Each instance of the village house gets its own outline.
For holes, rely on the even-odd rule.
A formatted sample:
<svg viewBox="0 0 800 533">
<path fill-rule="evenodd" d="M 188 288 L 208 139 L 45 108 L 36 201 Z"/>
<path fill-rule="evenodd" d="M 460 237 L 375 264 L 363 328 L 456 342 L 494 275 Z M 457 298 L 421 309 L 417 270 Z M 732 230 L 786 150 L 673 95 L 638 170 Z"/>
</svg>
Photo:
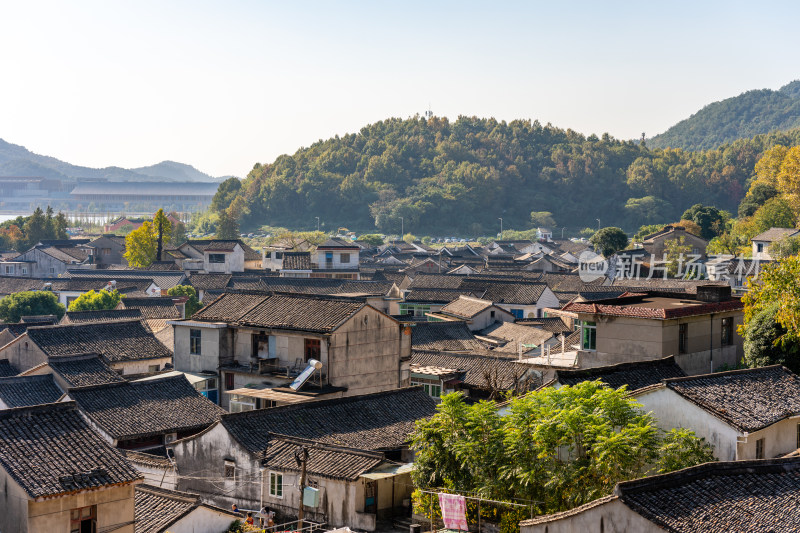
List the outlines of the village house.
<svg viewBox="0 0 800 533">
<path fill-rule="evenodd" d="M 771 458 L 787 454 L 800 447 L 800 378 L 781 366 L 775 366 L 665 379 L 660 383 L 635 391 L 634 397 L 646 411 L 652 411 L 660 427 L 666 430 L 680 427 L 689 428 L 714 446 L 714 456 L 723 461 Z"/>
<path fill-rule="evenodd" d="M 401 465 L 410 462 L 412 455 L 407 446 L 415 421 L 433 415 L 436 403 L 419 386 L 397 390 L 311 402 L 223 415 L 220 421 L 202 433 L 170 443 L 169 450 L 178 469 L 179 489 L 196 493 L 206 501 L 228 509 L 233 502 L 243 508 L 260 509 L 263 503 L 285 517 L 295 517 L 298 509 L 298 469 L 293 456 L 305 446 L 309 451 L 307 484 L 318 490 L 318 505 L 307 509 L 306 517 L 326 522 L 330 526 L 349 526 L 360 530 L 375 531 L 379 516 L 390 513 L 410 495 L 411 486 L 408 469 L 400 469 Z M 243 480 L 260 480 L 260 483 L 244 483 Z"/>
<path fill-rule="evenodd" d="M 438 313 L 432 313 L 428 315 L 431 319 L 444 321 L 461 320 L 465 322 L 471 331 L 475 331 L 484 329 L 497 322 L 514 322 L 514 316 L 509 312 L 493 304 L 493 301 L 463 296 L 459 296 L 459 298 L 442 307 Z"/>
<path fill-rule="evenodd" d="M 230 274 L 234 272 L 243 272 L 247 269 L 262 269 L 262 256 L 245 243 L 238 239 L 225 240 L 221 239 L 211 240 L 189 240 L 179 246 L 178 250 L 190 258 L 182 261 L 182 269 L 189 271 L 200 271 L 210 273 L 223 273 Z"/>
<path fill-rule="evenodd" d="M 581 333 L 580 349 L 572 353 L 572 368 L 586 368 L 635 361 L 657 359 L 673 354 L 677 363 L 688 375 L 706 373 L 725 366 L 735 367 L 743 356 L 742 339 L 735 330 L 743 321 L 743 305 L 740 299 L 730 297 L 731 287 L 727 285 L 699 285 L 696 295 L 653 291 L 624 293 L 621 297 L 587 302 L 572 302 L 562 308 L 547 311 L 549 316 L 565 316 L 573 319 Z"/>
<path fill-rule="evenodd" d="M 70 389 L 68 394 L 76 402 L 80 412 L 100 435 L 114 447 L 141 451 L 160 447 L 174 440 L 190 436 L 204 430 L 218 420 L 223 410 L 198 393 L 195 389 L 183 376 L 165 377 L 156 376 L 150 379 L 84 386 Z"/>
<path fill-rule="evenodd" d="M 90 249 L 90 254 L 92 258 L 92 262 L 99 267 L 106 267 L 112 265 L 127 265 L 127 261 L 124 256 L 126 250 L 125 237 L 112 234 L 106 234 L 96 238 L 85 245 Z"/>
<path fill-rule="evenodd" d="M 779 245 L 782 240 L 790 238 L 794 238 L 800 236 L 800 229 L 788 228 L 777 228 L 773 227 L 757 235 L 751 239 L 752 245 L 752 259 L 772 261 L 774 258 L 771 254 L 770 248 L 774 245 Z"/>
<path fill-rule="evenodd" d="M 800 458 L 792 458 L 755 461 L 712 462 L 666 474 L 618 483 L 612 494 L 564 512 L 536 517 L 519 523 L 521 533 L 614 533 L 629 532 L 658 533 L 669 531 L 676 533 L 750 531 L 791 531 L 800 528 L 800 513 L 797 513 L 797 498 L 800 493 Z"/>
<path fill-rule="evenodd" d="M 472 353 L 488 351 L 487 345 L 479 341 L 469 329 L 466 323 L 462 321 L 446 322 L 417 322 L 411 324 L 411 342 L 413 350 L 434 351 L 442 351 L 464 353 Z"/>
<path fill-rule="evenodd" d="M 118 372 L 114 371 L 102 355 L 91 353 L 77 355 L 49 357 L 47 362 L 36 366 L 20 375 L 29 376 L 51 376 L 59 389 L 65 395 L 71 388 L 116 383 L 122 383 L 127 381 Z"/>
<path fill-rule="evenodd" d="M 501 322 L 489 326 L 476 334 L 476 338 L 489 346 L 493 347 L 493 352 L 503 353 L 506 357 L 526 357 L 531 356 L 538 351 L 560 348 L 562 342 L 567 343 L 566 338 L 569 334 L 564 335 L 533 325 L 527 324 L 523 325 L 511 322 Z"/>
<path fill-rule="evenodd" d="M 167 489 L 149 484 L 140 484 L 135 487 L 135 509 L 136 533 L 196 533 L 202 531 L 215 532 L 223 532 L 227 530 L 231 523 L 237 520 L 242 520 L 242 516 L 227 510 L 204 503 L 196 495 Z"/>
<path fill-rule="evenodd" d="M 229 410 L 246 409 L 269 405 L 299 391 L 314 391 L 318 394 L 352 395 L 391 389 L 407 385 L 411 343 L 410 329 L 391 317 L 355 298 L 256 292 L 224 294 L 189 319 L 170 321 L 174 329 L 176 371 L 203 373 L 221 381 L 220 405 Z M 259 389 L 259 401 L 241 397 L 242 388 Z M 299 375 L 307 369 L 310 373 L 291 388 Z M 235 397 L 221 393 L 237 390 Z"/>
<path fill-rule="evenodd" d="M 126 459 L 112 449 L 81 417 L 74 402 L 61 402 L 0 411 L 0 531 L 7 532 L 33 533 L 46 531 L 59 532 L 75 532 L 116 531 L 122 533 L 135 533 L 134 486 L 142 481 L 141 476 Z"/>
<path fill-rule="evenodd" d="M 667 225 L 659 231 L 644 237 L 642 243 L 642 247 L 652 256 L 659 260 L 663 260 L 666 252 L 666 242 L 676 240 L 681 241 L 684 246 L 689 246 L 689 254 L 696 255 L 702 259 L 706 259 L 706 248 L 708 244 L 707 240 L 686 231 L 685 227 L 674 225 Z"/>
<path fill-rule="evenodd" d="M 360 248 L 357 244 L 336 238 L 332 238 L 319 245 L 314 253 L 315 260 L 312 260 L 314 270 L 310 277 L 325 277 L 343 279 L 351 279 L 355 280 L 359 279 L 359 256 Z"/>
<path fill-rule="evenodd" d="M 57 277 L 72 269 L 92 269 L 96 267 L 92 262 L 91 249 L 87 246 L 89 239 L 74 239 L 72 240 L 64 240 L 42 241 L 10 261 L 4 263 L 0 266 L 18 265 L 12 273 L 4 269 L 2 274 L 36 278 L 48 278 Z"/>
<path fill-rule="evenodd" d="M 65 394 L 58 386 L 51 375 L 28 375 L 0 378 L 0 410 L 57 402 L 64 398 Z"/>
<path fill-rule="evenodd" d="M 634 391 L 658 384 L 665 379 L 687 376 L 676 362 L 674 356 L 669 356 L 661 359 L 633 362 L 579 370 L 563 369 L 556 370 L 553 378 L 543 385 L 558 388 L 562 386 L 574 386 L 582 382 L 599 380 L 615 389 L 626 386 L 628 391 Z"/>
<path fill-rule="evenodd" d="M 12 365 L 21 371 L 25 371 L 43 363 L 47 363 L 50 357 L 94 353 L 103 355 L 113 369 L 123 375 L 138 374 L 163 370 L 165 366 L 172 363 L 172 352 L 154 337 L 153 333 L 139 320 L 104 322 L 31 327 L 24 333 L 0 349 L 0 359 L 8 359 Z"/>
</svg>

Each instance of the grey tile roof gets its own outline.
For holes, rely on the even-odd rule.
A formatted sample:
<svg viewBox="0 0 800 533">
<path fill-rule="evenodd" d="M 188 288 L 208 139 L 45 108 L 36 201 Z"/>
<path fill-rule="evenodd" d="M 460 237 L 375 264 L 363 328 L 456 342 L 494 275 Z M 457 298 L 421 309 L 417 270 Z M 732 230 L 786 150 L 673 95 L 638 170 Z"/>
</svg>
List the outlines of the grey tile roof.
<svg viewBox="0 0 800 533">
<path fill-rule="evenodd" d="M 66 277 L 70 279 L 97 280 L 102 282 L 103 286 L 112 280 L 117 281 L 117 286 L 138 285 L 146 281 L 154 282 L 160 289 L 167 290 L 182 283 L 185 279 L 185 275 L 183 271 L 161 271 L 139 270 L 110 271 L 104 270 L 81 270 L 73 269 L 68 271 Z"/>
<path fill-rule="evenodd" d="M 318 249 L 333 248 L 358 248 L 358 245 L 351 241 L 347 241 L 339 238 L 330 238 L 318 246 Z"/>
<path fill-rule="evenodd" d="M 10 408 L 29 406 L 55 402 L 59 400 L 64 394 L 56 384 L 51 374 L 35 375 L 0 378 L 0 399 Z"/>
<path fill-rule="evenodd" d="M 261 255 L 241 240 L 237 239 L 214 239 L 210 240 L 188 240 L 180 246 L 188 245 L 197 250 L 198 252 L 203 253 L 207 251 L 212 252 L 233 252 L 237 243 L 243 249 L 246 260 L 256 260 L 261 259 Z"/>
<path fill-rule="evenodd" d="M 384 457 L 382 453 L 331 445 L 313 441 L 280 435 L 271 435 L 272 438 L 263 453 L 263 458 L 268 468 L 291 472 L 301 472 L 295 460 L 295 454 L 301 447 L 305 446 L 309 453 L 306 465 L 308 475 L 340 480 L 356 481 L 360 475 L 369 471 L 384 462 Z"/>
<path fill-rule="evenodd" d="M 516 323 L 520 325 L 526 325 L 531 326 L 557 334 L 564 332 L 571 332 L 574 330 L 567 326 L 561 317 L 542 317 L 540 318 L 527 319 L 521 320 L 517 320 Z"/>
<path fill-rule="evenodd" d="M 795 236 L 800 233 L 800 230 L 793 228 L 779 228 L 773 227 L 757 235 L 750 240 L 755 241 L 761 241 L 772 242 L 777 241 L 786 236 Z"/>
<path fill-rule="evenodd" d="M 132 465 L 87 425 L 76 410 L 74 401 L 0 411 L 0 464 L 31 498 L 52 496 L 84 490 L 98 489 L 106 486 L 133 482 L 142 478 Z"/>
<path fill-rule="evenodd" d="M 739 532 L 796 531 L 800 529 L 800 513 L 798 509 L 798 496 L 800 492 L 800 458 L 754 461 L 712 462 L 668 474 L 648 477 L 618 484 L 614 492 L 622 502 L 634 511 L 667 531 L 716 533 Z"/>
<path fill-rule="evenodd" d="M 264 290 L 278 292 L 302 294 L 330 295 L 343 294 L 365 294 L 375 296 L 384 296 L 390 291 L 393 285 L 392 281 L 369 281 L 321 278 L 295 278 L 273 277 L 263 277 L 260 282 Z"/>
<path fill-rule="evenodd" d="M 555 379 L 563 385 L 573 386 L 584 381 L 595 380 L 599 379 L 613 388 L 618 388 L 624 385 L 628 385 L 628 390 L 634 390 L 656 384 L 667 378 L 685 377 L 685 372 L 675 363 L 673 355 L 658 360 L 633 362 L 580 370 L 556 370 Z"/>
<path fill-rule="evenodd" d="M 109 384 L 71 389 L 68 393 L 77 403 L 81 411 L 100 428 L 115 439 L 122 440 L 158 435 L 173 432 L 190 432 L 204 429 L 216 421 L 224 411 L 197 392 L 184 376 L 179 376 L 131 382 Z"/>
<path fill-rule="evenodd" d="M 665 380 L 666 386 L 693 403 L 715 415 L 741 431 L 753 432 L 773 424 L 788 417 L 800 415 L 800 378 L 782 366 L 775 365 L 766 367 L 671 379 Z"/>
<path fill-rule="evenodd" d="M 409 286 L 410 289 L 422 289 L 426 288 L 431 289 L 458 289 L 465 276 L 458 275 L 438 274 L 430 274 L 418 273 L 413 279 L 413 280 Z"/>
<path fill-rule="evenodd" d="M 42 290 L 46 283 L 55 281 L 55 279 L 39 279 L 23 277 L 0 276 L 0 295 L 4 296 L 15 293 L 36 290 Z"/>
<path fill-rule="evenodd" d="M 252 453 L 259 453 L 266 449 L 270 441 L 270 432 L 332 444 L 370 450 L 398 449 L 407 442 L 417 420 L 432 416 L 435 411 L 435 401 L 419 387 L 407 388 L 364 395 L 302 403 L 240 413 L 222 415 L 222 424 L 236 440 Z"/>
<path fill-rule="evenodd" d="M 442 307 L 441 312 L 467 319 L 472 318 L 493 305 L 492 301 L 482 299 L 459 296 L 459 298 Z"/>
<path fill-rule="evenodd" d="M 417 288 L 409 291 L 404 298 L 405 301 L 411 303 L 422 303 L 443 304 L 451 302 L 461 296 L 475 297 L 479 298 L 484 294 L 484 290 L 474 289 L 447 289 L 425 288 Z"/>
<path fill-rule="evenodd" d="M 187 280 L 187 284 L 192 286 L 199 290 L 206 290 L 223 289 L 227 287 L 233 275 L 229 274 L 203 273 L 196 273 L 190 275 Z"/>
<path fill-rule="evenodd" d="M 487 350 L 485 346 L 475 338 L 465 322 L 455 321 L 453 322 L 422 322 L 414 324 L 412 328 L 412 348 L 419 350 L 471 352 Z"/>
<path fill-rule="evenodd" d="M 547 287 L 546 283 L 538 282 L 517 280 L 481 279 L 477 277 L 470 276 L 462 282 L 460 288 L 476 291 L 484 290 L 482 297 L 495 303 L 502 303 L 526 305 L 532 305 L 536 304 Z"/>
<path fill-rule="evenodd" d="M 15 376 L 19 373 L 17 369 L 12 365 L 8 359 L 0 359 L 0 378 L 10 377 Z"/>
<path fill-rule="evenodd" d="M 145 319 L 171 319 L 180 318 L 180 312 L 171 297 L 146 297 L 140 298 L 130 297 L 126 297 L 121 300 L 122 308 L 130 310 L 138 310 Z"/>
<path fill-rule="evenodd" d="M 135 533 L 162 533 L 168 530 L 171 525 L 187 515 L 201 504 L 200 497 L 192 494 L 174 491 L 149 485 L 136 485 L 135 490 Z M 232 514 L 231 522 L 236 519 Z"/>
<path fill-rule="evenodd" d="M 67 311 L 61 322 L 63 324 L 78 324 L 117 321 L 141 320 L 142 316 L 141 312 L 137 309 L 115 309 L 111 310 L 74 311 Z"/>
<path fill-rule="evenodd" d="M 507 341 L 507 345 L 496 348 L 496 351 L 518 353 L 520 344 L 540 346 L 554 337 L 555 334 L 551 331 L 531 325 L 521 325 L 510 322 L 496 323 L 481 331 L 482 334 Z M 531 349 L 523 347 L 525 351 Z"/>
<path fill-rule="evenodd" d="M 462 374 L 460 378 L 463 383 L 481 389 L 491 389 L 498 388 L 504 390 L 513 389 L 526 372 L 527 368 L 514 362 L 513 358 L 474 354 L 457 354 L 442 352 L 413 350 L 411 364 L 413 373 L 415 367 L 438 367 L 458 370 Z"/>
<path fill-rule="evenodd" d="M 59 261 L 69 264 L 76 262 L 84 262 L 89 256 L 89 248 L 73 246 L 37 246 L 38 250 L 50 256 Z"/>
<path fill-rule="evenodd" d="M 48 364 L 53 371 L 65 380 L 70 387 L 80 387 L 110 383 L 118 383 L 127 381 L 116 372 L 97 354 L 83 354 L 85 355 L 52 357 L 48 360 Z"/>
<path fill-rule="evenodd" d="M 284 252 L 283 257 L 283 270 L 312 270 L 310 252 Z"/>
<path fill-rule="evenodd" d="M 49 356 L 72 355 L 91 353 L 100 353 L 111 363 L 172 357 L 172 351 L 168 349 L 155 338 L 152 332 L 139 320 L 133 321 L 60 325 L 28 328 L 27 334 L 31 341 L 35 343 Z"/>
<path fill-rule="evenodd" d="M 349 299 L 324 296 L 252 293 L 226 293 L 194 315 L 193 320 L 221 321 L 258 327 L 268 327 L 319 332 L 331 332 L 363 307 L 365 303 Z"/>
</svg>

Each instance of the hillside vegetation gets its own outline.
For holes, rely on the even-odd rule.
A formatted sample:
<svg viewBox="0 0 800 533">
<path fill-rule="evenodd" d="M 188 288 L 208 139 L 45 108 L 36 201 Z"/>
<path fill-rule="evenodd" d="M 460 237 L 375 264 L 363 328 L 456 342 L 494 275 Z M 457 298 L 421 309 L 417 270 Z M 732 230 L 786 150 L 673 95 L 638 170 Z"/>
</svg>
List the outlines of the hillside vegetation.
<svg viewBox="0 0 800 533">
<path fill-rule="evenodd" d="M 749 91 L 737 96 L 709 104 L 690 117 L 678 123 L 663 133 L 647 141 L 650 146 L 663 148 L 668 147 L 692 150 L 711 149 L 738 139 L 747 138 L 775 131 L 785 131 L 800 127 L 800 80 L 796 80 L 776 91 L 766 89 Z"/>
<path fill-rule="evenodd" d="M 453 122 L 436 117 L 430 119 L 390 119 L 367 126 L 357 133 L 318 142 L 291 155 L 280 156 L 272 164 L 257 164 L 242 183 L 234 178 L 222 183 L 211 208 L 218 212 L 224 210 L 240 219 L 244 230 L 267 225 L 303 229 L 315 229 L 318 216 L 328 229 L 342 226 L 361 231 L 399 232 L 401 216 L 406 231 L 428 234 L 454 233 L 479 235 L 496 233 L 502 216 L 505 228 L 531 227 L 531 212 L 551 212 L 557 227 L 596 227 L 598 217 L 604 226 L 616 225 L 632 231 L 643 225 L 678 219 L 685 209 L 699 202 L 735 212 L 747 189 L 759 156 L 774 145 L 800 145 L 800 130 L 756 136 L 711 150 L 694 152 L 654 149 L 607 136 L 585 136 L 573 131 L 524 120 L 508 122 L 464 116 Z"/>
</svg>

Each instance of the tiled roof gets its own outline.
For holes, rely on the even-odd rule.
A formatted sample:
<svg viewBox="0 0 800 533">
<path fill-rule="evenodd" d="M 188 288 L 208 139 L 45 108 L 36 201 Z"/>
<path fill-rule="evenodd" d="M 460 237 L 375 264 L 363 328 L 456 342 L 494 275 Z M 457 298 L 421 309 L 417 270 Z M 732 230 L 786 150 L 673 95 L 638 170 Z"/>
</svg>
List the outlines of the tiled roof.
<svg viewBox="0 0 800 533">
<path fill-rule="evenodd" d="M 55 383 L 51 374 L 41 375 L 21 376 L 0 378 L 0 400 L 10 408 L 29 406 L 55 402 L 59 400 L 64 394 Z"/>
<path fill-rule="evenodd" d="M 190 274 L 186 283 L 192 286 L 199 290 L 225 289 L 232 278 L 232 274 L 200 273 Z"/>
<path fill-rule="evenodd" d="M 462 283 L 459 288 L 476 291 L 485 291 L 481 297 L 496 303 L 504 303 L 526 305 L 533 305 L 537 303 L 544 291 L 548 288 L 546 284 L 541 282 L 525 281 L 514 279 L 493 279 L 481 278 L 477 276 L 468 276 Z"/>
<path fill-rule="evenodd" d="M 49 356 L 73 355 L 89 353 L 100 353 L 111 363 L 172 357 L 172 352 L 157 340 L 141 321 L 137 321 L 96 323 L 35 327 L 28 328 L 27 334 L 31 341 L 35 343 Z"/>
<path fill-rule="evenodd" d="M 338 446 L 302 439 L 280 435 L 271 435 L 272 438 L 262 454 L 268 468 L 292 472 L 300 472 L 295 459 L 295 453 L 304 446 L 309 452 L 306 467 L 308 475 L 323 477 L 340 480 L 354 481 L 358 479 L 360 475 L 374 468 L 384 462 L 384 455 L 380 453 Z"/>
<path fill-rule="evenodd" d="M 458 289 L 465 278 L 465 276 L 458 275 L 438 274 L 430 274 L 418 273 L 409 286 L 410 289 Z"/>
<path fill-rule="evenodd" d="M 307 295 L 239 293 L 226 293 L 194 315 L 193 320 L 221 321 L 258 327 L 269 327 L 320 332 L 331 332 L 364 306 L 363 302 L 340 298 Z"/>
<path fill-rule="evenodd" d="M 110 383 L 124 382 L 126 380 L 112 369 L 108 365 L 98 354 L 84 354 L 86 355 L 53 357 L 48 360 L 48 364 L 52 370 L 64 379 L 70 387 L 80 387 Z"/>
<path fill-rule="evenodd" d="M 15 293 L 36 290 L 42 290 L 46 283 L 55 281 L 52 279 L 41 279 L 22 277 L 0 276 L 0 295 L 7 295 Z"/>
<path fill-rule="evenodd" d="M 480 297 L 485 293 L 481 290 L 459 289 L 414 288 L 407 292 L 404 301 L 411 303 L 448 303 L 453 301 L 461 296 Z"/>
<path fill-rule="evenodd" d="M 167 290 L 182 283 L 185 279 L 185 275 L 183 271 L 161 271 L 139 270 L 110 271 L 104 270 L 83 270 L 73 269 L 68 271 L 67 277 L 73 280 L 79 279 L 86 280 L 95 280 L 100 281 L 102 286 L 113 280 L 117 282 L 117 286 L 139 286 L 143 283 L 148 281 L 153 283 L 163 290 Z"/>
<path fill-rule="evenodd" d="M 78 403 L 80 410 L 100 428 L 115 439 L 122 440 L 151 436 L 180 431 L 200 431 L 215 422 L 224 411 L 197 392 L 183 375 L 172 377 L 78 388 L 69 390 L 70 396 Z"/>
<path fill-rule="evenodd" d="M 561 310 L 577 313 L 581 313 L 638 318 L 655 319 L 661 320 L 714 313 L 734 311 L 743 309 L 743 305 L 740 299 L 734 298 L 727 301 L 712 303 L 700 302 L 696 305 L 689 305 L 684 307 L 668 308 L 633 306 L 609 303 L 583 303 L 575 302 L 565 305 Z"/>
<path fill-rule="evenodd" d="M 424 322 L 416 323 L 412 329 L 412 345 L 414 349 L 421 350 L 468 352 L 481 351 L 487 348 L 477 340 L 464 322 L 455 321 L 453 322 Z"/>
<path fill-rule="evenodd" d="M 493 305 L 492 301 L 469 297 L 459 296 L 459 298 L 449 303 L 442 308 L 441 312 L 467 319 L 472 318 Z"/>
<path fill-rule="evenodd" d="M 546 330 L 535 326 L 525 325 L 521 325 L 510 322 L 496 323 L 481 331 L 482 334 L 507 341 L 506 345 L 495 349 L 499 351 L 517 353 L 521 344 L 526 345 L 534 345 L 538 347 L 553 338 L 555 334 L 551 331 Z M 523 347 L 523 351 L 527 351 L 531 349 L 530 347 Z"/>
<path fill-rule="evenodd" d="M 263 277 L 260 282 L 264 290 L 278 292 L 301 294 L 334 295 L 339 294 L 364 294 L 376 296 L 384 296 L 390 291 L 393 285 L 392 281 L 370 281 L 318 278 L 296 278 L 274 277 Z"/>
<path fill-rule="evenodd" d="M 671 379 L 665 380 L 665 385 L 693 403 L 742 431 L 753 432 L 773 424 L 788 417 L 800 415 L 800 378 L 785 368 L 778 365 L 766 367 Z"/>
<path fill-rule="evenodd" d="M 673 355 L 662 359 L 624 363 L 609 366 L 578 370 L 556 370 L 555 380 L 560 384 L 573 386 L 584 381 L 599 380 L 613 388 L 618 388 L 626 384 L 631 391 L 659 383 L 664 379 L 680 377 L 684 377 L 686 373 L 675 363 Z"/>
<path fill-rule="evenodd" d="M 397 449 L 408 441 L 416 420 L 432 416 L 435 411 L 435 401 L 419 387 L 408 388 L 357 396 L 308 402 L 240 413 L 222 415 L 222 424 L 238 442 L 253 453 L 263 452 L 269 444 L 271 432 L 332 444 L 370 450 Z"/>
<path fill-rule="evenodd" d="M 168 531 L 169 527 L 180 519 L 184 517 L 201 504 L 200 496 L 166 489 L 148 485 L 136 485 L 135 490 L 135 533 L 161 533 Z M 232 514 L 231 522 L 236 519 Z"/>
<path fill-rule="evenodd" d="M 800 492 L 800 458 L 754 461 L 713 462 L 662 475 L 648 477 L 618 484 L 614 492 L 629 508 L 667 531 L 716 533 L 739 532 L 800 531 L 800 513 L 798 509 L 798 496 Z"/>
<path fill-rule="evenodd" d="M 531 326 L 557 334 L 564 332 L 571 332 L 574 330 L 567 326 L 561 317 L 543 317 L 539 318 L 520 320 L 515 321 L 517 324 Z"/>
<path fill-rule="evenodd" d="M 283 270 L 311 270 L 311 260 L 309 252 L 284 252 L 283 259 Z"/>
<path fill-rule="evenodd" d="M 786 236 L 794 236 L 800 232 L 800 230 L 792 228 L 779 228 L 773 227 L 757 235 L 750 240 L 755 241 L 761 241 L 772 242 L 777 241 Z"/>
<path fill-rule="evenodd" d="M 153 319 L 157 318 L 164 319 L 171 319 L 180 318 L 180 312 L 171 297 L 144 297 L 140 298 L 130 297 L 126 297 L 121 300 L 122 306 L 128 310 L 138 310 L 145 319 Z"/>
<path fill-rule="evenodd" d="M 115 309 L 111 310 L 74 311 L 66 312 L 61 324 L 78 324 L 117 321 L 121 320 L 125 321 L 134 320 L 140 320 L 142 316 L 141 312 L 137 309 Z"/>
<path fill-rule="evenodd" d="M 137 481 L 141 476 L 126 459 L 110 446 L 84 422 L 75 407 L 74 401 L 0 411 L 0 464 L 31 498 L 59 495 Z"/>
<path fill-rule="evenodd" d="M 38 315 L 20 316 L 20 323 L 25 323 L 31 325 L 50 325 L 56 323 L 58 320 L 56 315 L 48 314 L 50 315 Z"/>
<path fill-rule="evenodd" d="M 555 292 L 568 292 L 577 293 L 583 291 L 594 289 L 601 289 L 603 280 L 600 278 L 591 282 L 584 282 L 578 274 L 560 273 L 543 273 L 540 280 L 545 283 Z"/>
<path fill-rule="evenodd" d="M 630 279 L 626 278 L 614 278 L 610 287 L 619 288 L 623 288 L 628 291 L 643 292 L 649 290 L 676 292 L 684 292 L 688 294 L 696 294 L 698 285 L 705 285 L 710 283 L 706 280 L 691 280 L 675 279 L 659 277 L 648 278 Z"/>
<path fill-rule="evenodd" d="M 504 390 L 513 389 L 526 372 L 527 368 L 514 362 L 514 358 L 496 357 L 473 354 L 457 354 L 441 352 L 413 350 L 411 364 L 414 373 L 414 365 L 447 368 L 457 370 L 464 375 L 460 378 L 465 384 L 484 389 L 491 389 L 498 388 Z"/>
<path fill-rule="evenodd" d="M 76 262 L 84 262 L 89 256 L 89 248 L 72 246 L 37 246 L 36 248 L 43 253 L 52 257 L 57 260 L 68 264 Z"/>
<path fill-rule="evenodd" d="M 6 330 L 10 333 L 15 337 L 18 337 L 27 331 L 30 327 L 46 325 L 55 325 L 58 321 L 54 321 L 49 324 L 41 322 L 35 323 L 12 323 L 0 324 L 0 331 Z"/>
<path fill-rule="evenodd" d="M 350 241 L 346 241 L 342 239 L 338 238 L 330 238 L 318 246 L 317 249 L 331 249 L 350 248 L 354 248 L 359 249 L 358 245 Z"/>
<path fill-rule="evenodd" d="M 17 369 L 12 365 L 8 359 L 0 359 L 0 378 L 10 377 L 15 376 L 19 373 Z"/>
</svg>

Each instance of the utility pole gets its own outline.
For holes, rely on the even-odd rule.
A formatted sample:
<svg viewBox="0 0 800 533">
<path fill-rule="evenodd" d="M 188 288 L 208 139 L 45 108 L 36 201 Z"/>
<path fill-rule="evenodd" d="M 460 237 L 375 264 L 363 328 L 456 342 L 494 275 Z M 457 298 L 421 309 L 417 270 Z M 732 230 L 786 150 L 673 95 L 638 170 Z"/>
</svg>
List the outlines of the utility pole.
<svg viewBox="0 0 800 533">
<path fill-rule="evenodd" d="M 301 473 L 299 487 L 299 500 L 298 523 L 297 531 L 302 531 L 303 527 L 304 511 L 303 497 L 306 480 L 306 466 L 309 454 L 308 448 L 304 445 L 300 450 L 295 453 L 295 459 L 298 465 L 301 469 Z"/>
<path fill-rule="evenodd" d="M 598 232 L 600 229 L 601 222 L 599 218 L 597 219 L 596 219 L 598 223 Z"/>
<path fill-rule="evenodd" d="M 158 228 L 157 251 L 156 260 L 161 262 L 162 250 L 163 220 L 163 216 L 159 217 Z"/>
<path fill-rule="evenodd" d="M 401 231 L 400 240 L 403 240 L 404 234 L 404 217 L 399 217 L 401 221 Z"/>
<path fill-rule="evenodd" d="M 499 217 L 498 218 L 500 222 L 500 237 L 502 240 L 503 228 L 503 218 Z"/>
<path fill-rule="evenodd" d="M 320 217 L 315 217 L 315 218 L 317 222 L 317 232 L 321 231 L 320 230 Z"/>
</svg>

